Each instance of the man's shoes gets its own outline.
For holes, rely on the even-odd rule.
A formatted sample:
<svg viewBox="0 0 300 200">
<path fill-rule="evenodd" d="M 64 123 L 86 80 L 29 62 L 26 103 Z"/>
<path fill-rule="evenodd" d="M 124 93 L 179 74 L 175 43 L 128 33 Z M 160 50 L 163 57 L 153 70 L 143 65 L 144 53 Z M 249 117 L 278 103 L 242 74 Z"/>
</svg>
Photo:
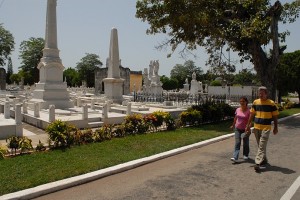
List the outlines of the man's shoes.
<svg viewBox="0 0 300 200">
<path fill-rule="evenodd" d="M 249 158 L 249 157 L 244 155 L 243 158 L 244 160 L 248 160 Z"/>
<path fill-rule="evenodd" d="M 237 161 L 237 159 L 233 158 L 231 158 L 231 162 L 232 160 L 235 164 Z"/>
<path fill-rule="evenodd" d="M 261 170 L 266 169 L 266 166 L 265 165 L 261 165 L 257 164 L 254 166 L 254 170 L 257 172 Z"/>
</svg>

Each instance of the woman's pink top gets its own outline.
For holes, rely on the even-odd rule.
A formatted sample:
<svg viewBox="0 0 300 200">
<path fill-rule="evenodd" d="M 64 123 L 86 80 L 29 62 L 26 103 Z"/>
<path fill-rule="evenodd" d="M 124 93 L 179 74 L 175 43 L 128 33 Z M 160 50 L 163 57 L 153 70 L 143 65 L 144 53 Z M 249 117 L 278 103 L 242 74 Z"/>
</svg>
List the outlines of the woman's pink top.
<svg viewBox="0 0 300 200">
<path fill-rule="evenodd" d="M 237 118 L 235 125 L 235 128 L 243 130 L 245 130 L 248 120 L 250 116 L 250 110 L 248 107 L 247 110 L 243 112 L 241 108 L 237 108 L 235 112 L 235 114 Z"/>
</svg>

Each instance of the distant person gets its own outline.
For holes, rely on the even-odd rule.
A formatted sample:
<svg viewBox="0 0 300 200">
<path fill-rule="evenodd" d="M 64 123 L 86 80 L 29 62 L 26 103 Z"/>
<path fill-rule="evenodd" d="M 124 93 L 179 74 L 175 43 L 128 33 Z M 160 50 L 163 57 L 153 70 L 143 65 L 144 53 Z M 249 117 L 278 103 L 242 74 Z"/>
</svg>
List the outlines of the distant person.
<svg viewBox="0 0 300 200">
<path fill-rule="evenodd" d="M 265 168 L 268 163 L 266 152 L 267 144 L 268 140 L 271 130 L 271 122 L 274 121 L 273 133 L 275 136 L 278 132 L 278 123 L 277 119 L 279 114 L 278 109 L 274 102 L 267 97 L 267 88 L 263 86 L 259 88 L 259 99 L 254 100 L 252 107 L 250 111 L 251 114 L 246 128 L 247 132 L 250 132 L 251 125 L 254 118 L 254 127 L 253 132 L 256 138 L 258 146 L 258 150 L 255 159 L 256 166 L 253 168 L 257 171 Z"/>
<path fill-rule="evenodd" d="M 240 101 L 240 107 L 236 109 L 235 114 L 234 120 L 232 126 L 229 128 L 234 128 L 235 136 L 235 144 L 234 148 L 233 157 L 230 159 L 234 162 L 237 162 L 239 157 L 241 142 L 243 139 L 243 159 L 247 161 L 249 154 L 249 135 L 246 135 L 245 130 L 246 132 L 246 126 L 249 120 L 250 114 L 250 110 L 248 107 L 248 99 L 245 97 L 241 97 L 239 101 Z"/>
</svg>

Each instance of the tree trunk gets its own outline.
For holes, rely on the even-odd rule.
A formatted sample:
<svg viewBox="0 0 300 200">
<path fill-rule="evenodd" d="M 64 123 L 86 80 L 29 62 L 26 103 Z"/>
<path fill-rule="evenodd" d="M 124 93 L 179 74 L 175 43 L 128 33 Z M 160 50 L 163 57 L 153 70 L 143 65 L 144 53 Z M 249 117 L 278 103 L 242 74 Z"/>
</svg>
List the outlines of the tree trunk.
<svg viewBox="0 0 300 200">
<path fill-rule="evenodd" d="M 249 45 L 249 51 L 253 58 L 254 68 L 259 76 L 263 86 L 267 87 L 268 91 L 268 97 L 275 101 L 276 99 L 276 94 L 277 82 L 275 74 L 276 69 L 279 63 L 280 56 L 282 53 L 279 44 L 278 23 L 282 10 L 282 6 L 280 2 L 276 1 L 274 5 L 270 9 L 267 16 L 271 17 L 271 21 L 270 28 L 271 32 L 273 49 L 271 51 L 271 56 L 267 58 L 266 52 L 264 52 L 262 48 L 258 42 L 252 41 Z"/>
</svg>

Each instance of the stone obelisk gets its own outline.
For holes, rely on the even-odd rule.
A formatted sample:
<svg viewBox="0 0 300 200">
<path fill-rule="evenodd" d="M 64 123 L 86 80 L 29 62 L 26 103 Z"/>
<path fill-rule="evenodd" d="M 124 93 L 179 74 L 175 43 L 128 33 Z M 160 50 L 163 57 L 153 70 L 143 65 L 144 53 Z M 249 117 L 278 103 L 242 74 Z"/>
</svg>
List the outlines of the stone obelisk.
<svg viewBox="0 0 300 200">
<path fill-rule="evenodd" d="M 123 89 L 123 85 L 124 79 L 120 79 L 120 61 L 119 56 L 118 35 L 117 30 L 116 28 L 112 28 L 111 33 L 110 43 L 109 54 L 108 74 L 107 78 L 103 79 L 104 85 L 104 91 L 105 95 L 115 103 L 121 103 L 122 101 Z"/>
<path fill-rule="evenodd" d="M 69 94 L 67 90 L 67 83 L 63 81 L 63 73 L 64 67 L 61 60 L 59 56 L 59 51 L 57 45 L 57 27 L 56 12 L 57 0 L 47 0 L 46 30 L 45 37 L 45 46 L 43 50 L 43 56 L 40 61 L 38 65 L 39 73 L 39 80 L 33 93 L 33 97 L 30 102 L 40 102 L 40 108 L 49 108 L 49 105 L 55 105 L 55 108 L 59 108 L 61 109 L 73 107 L 73 104 L 70 100 Z"/>
</svg>

